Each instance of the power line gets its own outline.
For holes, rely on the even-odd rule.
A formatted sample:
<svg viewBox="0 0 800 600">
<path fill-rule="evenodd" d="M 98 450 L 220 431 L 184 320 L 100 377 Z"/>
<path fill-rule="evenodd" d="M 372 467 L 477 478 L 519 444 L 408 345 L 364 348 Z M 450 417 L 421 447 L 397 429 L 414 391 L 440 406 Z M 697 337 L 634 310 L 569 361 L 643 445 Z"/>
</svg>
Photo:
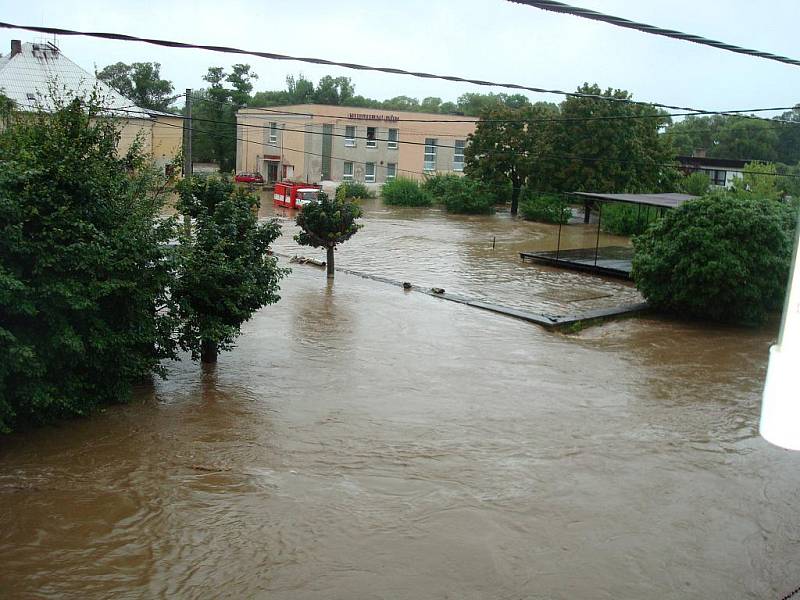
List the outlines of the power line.
<svg viewBox="0 0 800 600">
<path fill-rule="evenodd" d="M 592 157 L 575 155 L 539 154 L 534 158 L 539 161 L 546 159 L 555 160 L 591 162 L 602 162 L 679 169 L 685 166 L 678 163 L 662 163 L 647 161 L 641 161 L 604 157 Z M 238 137 L 235 131 L 231 133 L 199 129 L 189 126 L 189 131 L 207 134 L 213 137 L 218 137 L 222 136 L 239 141 L 264 146 L 263 142 Z M 371 161 L 361 161 L 330 155 L 331 160 L 339 160 L 361 165 L 373 164 L 376 168 L 380 167 L 388 171 L 388 167 Z M 761 175 L 790 178 L 800 178 L 800 175 L 774 173 L 759 171 L 749 171 L 748 173 L 754 175 Z M 327 155 L 291 147 L 281 146 L 282 150 L 297 152 L 302 154 L 323 157 Z M 396 171 L 425 176 L 431 172 L 402 169 L 396 166 Z M 184 126 L 163 122 L 158 125 L 176 128 L 184 130 Z M 304 133 L 308 133 L 320 135 L 327 135 L 323 132 L 318 132 L 302 130 L 289 130 Z M 235 125 L 231 122 L 218 121 L 209 122 L 230 125 Z M 188 120 L 188 118 L 180 115 L 168 115 L 183 120 Z M 771 162 L 757 159 L 750 159 L 746 162 Z M 446 146 L 437 144 L 436 148 L 455 148 L 455 146 Z M 420 142 L 405 142 L 416 145 L 428 145 Z M 717 160 L 730 160 L 723 158 L 717 158 Z M 254 127 L 264 128 L 262 125 Z M 104 110 L 104 107 L 97 107 Z"/>
<path fill-rule="evenodd" d="M 88 32 L 59 28 L 25 25 L 18 25 L 6 22 L 0 22 L 0 28 L 27 30 L 42 33 L 66 36 L 81 36 L 132 42 L 141 42 L 163 47 L 189 49 L 197 49 L 229 54 L 248 55 L 273 60 L 295 61 L 313 64 L 339 67 L 356 70 L 381 72 L 390 74 L 411 76 L 419 78 L 444 80 L 481 86 L 496 87 L 533 92 L 599 100 L 682 111 L 701 112 L 700 109 L 650 102 L 636 101 L 629 98 L 622 98 L 576 92 L 569 92 L 511 83 L 501 83 L 468 78 L 452 75 L 442 75 L 423 72 L 417 72 L 391 67 L 372 66 L 355 63 L 343 62 L 311 57 L 299 57 L 268 52 L 247 50 L 233 47 L 198 44 L 152 38 L 145 38 L 124 34 L 105 32 Z"/>
<path fill-rule="evenodd" d="M 544 154 L 539 154 L 537 158 L 542 159 L 593 162 L 608 162 L 621 164 L 642 165 L 670 168 L 680 168 L 684 166 L 679 163 L 659 163 L 647 161 L 640 161 L 603 157 L 592 157 L 576 155 Z M 240 138 L 236 132 L 224 132 L 207 130 L 190 127 L 190 130 L 218 137 L 221 135 L 235 140 L 258 145 L 262 147 L 266 145 L 263 141 Z M 343 134 L 326 134 L 322 131 L 317 131 L 302 129 L 291 129 L 283 127 L 279 130 L 316 135 L 331 135 L 337 137 L 348 137 Z M 418 146 L 428 146 L 428 144 L 421 142 L 375 138 L 375 141 L 394 142 Z M 800 178 L 800 175 L 778 174 L 768 172 L 752 171 L 752 175 L 765 175 L 781 177 Z M 192 117 L 193 121 L 198 121 L 233 126 L 238 124 L 231 122 Z M 331 160 L 340 160 L 357 164 L 365 165 L 373 161 L 358 161 L 343 157 L 331 156 Z M 323 154 L 282 146 L 282 149 L 305 154 L 323 157 Z M 398 168 L 396 170 L 419 175 L 429 175 L 424 171 L 418 171 Z M 435 148 L 452 149 L 464 149 L 453 145 L 445 145 L 436 143 Z M 257 129 L 271 129 L 270 127 L 255 125 L 245 125 Z M 182 126 L 162 122 L 161 125 L 178 128 L 183 128 Z M 168 115 L 183 120 L 187 120 L 190 118 L 180 115 Z M 746 162 L 772 162 L 753 158 Z M 370 140 L 362 135 L 351 139 Z M 722 160 L 732 160 L 725 158 L 718 158 Z M 375 165 L 387 169 L 383 165 Z"/>
<path fill-rule="evenodd" d="M 422 119 L 400 118 L 392 122 L 437 123 L 518 123 L 568 121 L 617 120 L 638 119 L 664 119 L 674 117 L 719 115 L 724 116 L 739 116 L 743 118 L 751 118 L 747 113 L 786 111 L 797 109 L 799 105 L 783 107 L 773 107 L 742 109 L 736 109 L 717 111 L 693 109 L 693 112 L 684 112 L 642 115 L 603 115 L 587 117 L 558 117 L 534 119 L 485 119 L 478 117 L 474 117 L 462 119 Z M 273 114 L 310 117 L 321 117 L 341 119 L 348 119 L 350 115 L 324 115 L 319 113 L 291 111 L 265 107 L 253 107 L 243 106 L 242 109 L 261 111 Z M 195 95 L 191 97 L 197 100 L 232 106 L 230 103 Z M 776 118 L 763 118 L 752 116 L 760 120 L 771 122 L 797 124 L 797 122 L 783 120 Z M 348 107 L 370 110 L 390 111 L 395 109 L 388 108 Z"/>
<path fill-rule="evenodd" d="M 572 155 L 540 154 L 535 159 L 540 161 L 544 159 L 590 162 L 605 162 L 622 164 L 641 165 L 656 167 L 679 169 L 685 167 L 679 163 L 662 163 L 646 161 L 640 161 L 603 157 L 592 157 Z M 221 135 L 243 142 L 263 146 L 263 142 L 241 138 L 235 134 L 190 128 L 190 131 L 195 131 L 199 133 L 204 133 L 219 137 Z M 749 171 L 748 174 L 792 178 L 800 178 L 800 175 L 785 174 L 757 171 Z M 371 164 L 388 170 L 388 167 L 367 161 L 359 161 L 330 155 L 331 160 L 340 160 L 362 165 Z M 283 146 L 281 149 L 314 156 L 324 157 L 327 155 Z M 397 171 L 426 176 L 429 172 L 404 169 L 396 167 Z M 171 127 L 182 128 L 182 126 L 164 123 L 163 124 Z M 451 148 L 453 147 L 436 145 L 437 148 Z M 752 159 L 748 162 L 769 162 Z M 323 132 L 309 132 L 322 135 Z"/>
<path fill-rule="evenodd" d="M 731 52 L 753 56 L 796 66 L 800 66 L 800 60 L 742 47 L 707 38 L 670 29 L 666 29 L 651 25 L 637 22 L 587 9 L 573 6 L 552 0 L 510 0 L 508 1 L 558 13 L 567 14 L 614 25 L 620 27 L 637 30 L 646 33 L 695 43 Z"/>
</svg>

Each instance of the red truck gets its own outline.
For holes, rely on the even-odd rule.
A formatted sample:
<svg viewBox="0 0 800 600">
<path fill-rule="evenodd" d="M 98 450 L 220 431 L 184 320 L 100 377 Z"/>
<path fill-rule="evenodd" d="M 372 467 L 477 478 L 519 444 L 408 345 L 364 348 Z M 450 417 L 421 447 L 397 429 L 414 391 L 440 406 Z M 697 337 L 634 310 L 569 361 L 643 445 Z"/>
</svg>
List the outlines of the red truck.
<svg viewBox="0 0 800 600">
<path fill-rule="evenodd" d="M 321 190 L 320 186 L 311 185 L 306 183 L 290 182 L 279 182 L 274 185 L 273 199 L 275 205 L 295 209 L 300 209 L 306 204 L 312 201 L 316 201 Z"/>
</svg>

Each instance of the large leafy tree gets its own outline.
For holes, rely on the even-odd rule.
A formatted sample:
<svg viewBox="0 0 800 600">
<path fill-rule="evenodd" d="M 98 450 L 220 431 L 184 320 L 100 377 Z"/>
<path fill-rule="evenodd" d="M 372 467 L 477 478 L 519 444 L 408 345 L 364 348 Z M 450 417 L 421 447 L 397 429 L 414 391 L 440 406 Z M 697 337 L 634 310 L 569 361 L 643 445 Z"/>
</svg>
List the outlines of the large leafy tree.
<svg viewBox="0 0 800 600">
<path fill-rule="evenodd" d="M 667 127 L 666 135 L 672 142 L 678 155 L 690 155 L 697 150 L 704 150 L 709 157 L 748 160 L 777 161 L 789 164 L 796 164 L 800 159 L 800 111 L 791 111 L 783 114 L 780 118 L 789 121 L 799 121 L 795 124 L 733 115 L 717 115 L 701 117 L 688 117 Z"/>
<path fill-rule="evenodd" d="M 674 152 L 668 140 L 659 135 L 659 127 L 669 121 L 656 108 L 626 102 L 632 95 L 623 90 L 602 89 L 596 85 L 585 84 L 576 90 L 582 94 L 604 97 L 609 100 L 574 96 L 567 98 L 561 105 L 561 121 L 557 124 L 553 137 L 554 156 L 560 161 L 560 167 L 553 175 L 553 184 L 561 191 L 619 192 L 645 192 L 672 191 L 678 173 L 667 165 L 674 160 Z"/>
<path fill-rule="evenodd" d="M 118 62 L 104 68 L 96 74 L 97 78 L 103 81 L 140 107 L 163 111 L 167 110 L 171 102 L 170 96 L 174 89 L 171 82 L 160 77 L 160 64 L 156 62 L 137 62 L 130 64 Z"/>
<path fill-rule="evenodd" d="M 778 141 L 776 149 L 778 160 L 786 164 L 797 164 L 800 160 L 800 104 L 792 110 L 784 113 L 777 118 L 788 123 L 780 124 L 777 128 Z"/>
<path fill-rule="evenodd" d="M 308 203 L 298 215 L 295 221 L 302 231 L 294 237 L 299 244 L 318 248 L 322 247 L 326 249 L 327 257 L 327 277 L 333 279 L 335 274 L 334 261 L 334 251 L 336 246 L 350 239 L 363 225 L 356 222 L 361 215 L 361 210 L 359 206 L 345 199 L 330 198 L 327 194 L 320 192 L 318 201 Z"/>
<path fill-rule="evenodd" d="M 259 224 L 257 220 L 258 198 L 223 178 L 188 178 L 179 184 L 178 210 L 193 221 L 192 232 L 182 236 L 180 247 L 181 257 L 180 275 L 174 286 L 172 297 L 178 304 L 183 326 L 180 339 L 182 347 L 206 363 L 216 362 L 219 351 L 231 348 L 244 323 L 261 307 L 278 301 L 279 281 L 287 272 L 277 266 L 277 260 L 268 254 L 269 246 L 280 234 L 280 227 L 275 220 Z"/>
<path fill-rule="evenodd" d="M 47 422 L 61 417 L 85 414 L 98 404 L 126 401 L 134 383 L 154 372 L 163 372 L 158 361 L 176 355 L 172 334 L 176 326 L 173 302 L 168 293 L 175 267 L 167 242 L 174 234 L 174 220 L 162 218 L 165 182 L 147 166 L 136 144 L 125 157 L 115 155 L 120 136 L 113 122 L 102 115 L 94 98 L 57 101 L 53 113 L 36 113 L 12 121 L 0 135 L 0 277 L 0 431 L 6 431 L 21 422 Z"/>
<path fill-rule="evenodd" d="M 248 103 L 253 87 L 253 80 L 258 78 L 256 74 L 250 72 L 250 65 L 236 63 L 228 74 L 223 67 L 210 67 L 203 78 L 210 86 L 193 94 L 193 116 L 198 119 L 193 125 L 193 160 L 218 162 L 222 171 L 227 172 L 234 168 L 236 151 L 236 112 Z"/>
<path fill-rule="evenodd" d="M 558 115 L 549 105 L 540 104 L 514 109 L 498 104 L 494 104 L 485 109 L 474 133 L 470 135 L 465 151 L 465 174 L 499 190 L 511 185 L 511 215 L 517 215 L 520 193 L 524 186 L 540 191 L 550 188 L 553 168 L 552 149 L 552 125 L 550 121 Z"/>
</svg>

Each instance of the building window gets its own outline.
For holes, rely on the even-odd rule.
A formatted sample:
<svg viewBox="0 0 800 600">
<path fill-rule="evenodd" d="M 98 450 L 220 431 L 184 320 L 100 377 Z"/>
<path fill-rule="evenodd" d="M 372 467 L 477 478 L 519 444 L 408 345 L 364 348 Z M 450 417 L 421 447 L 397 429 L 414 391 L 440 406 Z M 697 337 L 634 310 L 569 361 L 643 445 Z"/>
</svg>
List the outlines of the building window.
<svg viewBox="0 0 800 600">
<path fill-rule="evenodd" d="M 424 157 L 424 171 L 436 171 L 436 153 L 437 139 L 433 138 L 426 138 L 425 142 Z"/>
<path fill-rule="evenodd" d="M 365 165 L 365 182 L 370 183 L 375 182 L 375 162 L 367 162 Z"/>
<path fill-rule="evenodd" d="M 376 127 L 367 127 L 367 135 L 366 148 L 377 148 L 376 131 Z"/>
<path fill-rule="evenodd" d="M 343 167 L 343 180 L 353 180 L 353 162 L 345 161 Z"/>
<path fill-rule="evenodd" d="M 396 176 L 396 163 L 387 163 L 387 171 L 386 178 L 387 180 L 394 179 Z"/>
<path fill-rule="evenodd" d="M 388 129 L 388 139 L 387 148 L 392 149 L 398 149 L 398 129 Z"/>
<path fill-rule="evenodd" d="M 707 175 L 708 174 L 711 184 L 718 186 L 726 186 L 726 176 L 727 172 L 724 170 L 717 170 L 710 169 L 706 170 Z"/>
<path fill-rule="evenodd" d="M 465 140 L 455 140 L 454 147 L 453 171 L 463 171 L 464 167 L 464 156 Z"/>
<path fill-rule="evenodd" d="M 277 122 L 271 122 L 269 132 L 269 144 L 277 144 Z"/>
<path fill-rule="evenodd" d="M 355 134 L 356 136 L 355 130 L 356 130 L 355 126 L 345 126 L 345 134 L 344 143 L 345 147 L 355 147 L 356 145 Z"/>
</svg>

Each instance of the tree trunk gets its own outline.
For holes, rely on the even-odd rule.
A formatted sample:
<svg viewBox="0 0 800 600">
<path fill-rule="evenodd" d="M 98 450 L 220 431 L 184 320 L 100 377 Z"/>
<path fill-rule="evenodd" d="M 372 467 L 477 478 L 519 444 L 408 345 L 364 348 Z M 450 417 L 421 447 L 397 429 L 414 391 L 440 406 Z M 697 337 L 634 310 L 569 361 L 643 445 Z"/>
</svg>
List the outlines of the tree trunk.
<svg viewBox="0 0 800 600">
<path fill-rule="evenodd" d="M 518 204 L 520 193 L 520 185 L 514 183 L 514 187 L 512 189 L 511 212 L 511 216 L 514 217 L 517 215 L 518 209 Z"/>
<path fill-rule="evenodd" d="M 203 339 L 201 342 L 201 362 L 209 364 L 212 363 L 216 363 L 218 358 L 218 348 L 217 343 L 210 340 Z"/>
<path fill-rule="evenodd" d="M 335 271 L 334 268 L 334 247 L 328 245 L 327 250 L 327 278 L 332 279 L 334 278 Z"/>
</svg>

